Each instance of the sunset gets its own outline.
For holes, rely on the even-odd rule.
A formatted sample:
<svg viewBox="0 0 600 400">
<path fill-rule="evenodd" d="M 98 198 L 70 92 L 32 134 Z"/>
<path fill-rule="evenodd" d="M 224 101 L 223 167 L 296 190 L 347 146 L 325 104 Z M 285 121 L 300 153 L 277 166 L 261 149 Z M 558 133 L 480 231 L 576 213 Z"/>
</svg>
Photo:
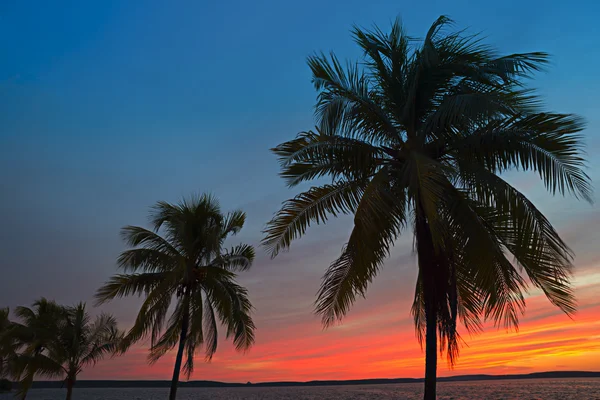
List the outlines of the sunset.
<svg viewBox="0 0 600 400">
<path fill-rule="evenodd" d="M 0 219 L 0 399 L 54 400 L 201 399 L 357 398 L 444 399 L 600 399 L 600 214 L 598 210 L 600 106 L 595 2 L 568 3 L 511 1 L 503 3 L 362 1 L 151 2 L 10 2 L 0 5 Z"/>
<path fill-rule="evenodd" d="M 410 295 L 397 295 L 412 289 L 402 281 L 410 282 L 414 274 L 410 269 L 414 264 L 408 257 L 398 257 L 399 268 L 384 272 L 373 286 L 374 294 L 366 300 L 360 300 L 343 324 L 323 331 L 317 318 L 310 314 L 311 296 L 305 298 L 289 296 L 290 285 L 283 285 L 274 298 L 289 298 L 294 306 L 278 307 L 275 301 L 269 307 L 268 317 L 256 320 L 260 334 L 254 347 L 245 355 L 236 352 L 225 343 L 209 365 L 199 364 L 194 374 L 194 379 L 211 379 L 229 382 L 238 382 L 330 380 L 409 377 L 421 377 L 423 355 L 415 338 L 413 321 L 405 310 L 410 309 Z M 440 365 L 440 376 L 471 374 L 515 374 L 562 370 L 582 370 L 597 371 L 600 367 L 600 306 L 597 294 L 600 289 L 600 275 L 591 263 L 589 268 L 582 268 L 577 279 L 578 313 L 571 319 L 549 305 L 548 301 L 534 292 L 527 300 L 527 312 L 517 333 L 486 326 L 484 333 L 471 337 L 464 335 L 465 345 L 461 350 L 460 358 L 454 369 L 448 368 L 444 360 Z M 108 361 L 83 375 L 86 379 L 168 379 L 174 360 L 169 356 L 152 366 L 145 365 L 147 350 L 141 347 L 118 359 Z M 307 282 L 308 295 L 316 290 L 319 276 L 315 275 L 313 287 Z M 590 230 L 580 234 L 592 237 L 597 234 Z M 262 286 L 258 283 L 254 292 L 260 292 Z M 410 256 L 410 247 L 399 251 L 405 250 Z"/>
<path fill-rule="evenodd" d="M 392 306 L 371 316 L 359 315 L 348 318 L 348 323 L 321 334 L 318 323 L 307 322 L 265 334 L 248 355 L 240 355 L 225 346 L 209 365 L 199 365 L 194 376 L 200 379 L 212 379 L 221 381 L 246 382 L 329 379 L 334 380 L 347 379 L 417 377 L 422 374 L 422 354 L 415 340 L 410 319 L 400 317 Z M 510 334 L 490 328 L 485 333 L 472 338 L 465 338 L 470 346 L 463 348 L 458 365 L 452 371 L 442 364 L 440 376 L 471 374 L 515 374 L 555 370 L 597 370 L 600 356 L 598 305 L 583 306 L 574 321 L 549 309 L 545 300 L 531 298 L 527 316 L 524 320 L 518 334 Z M 87 379 L 165 379 L 170 375 L 173 360 L 168 357 L 152 367 L 144 365 L 148 351 L 143 348 L 132 351 L 120 359 L 104 363 L 83 376 Z M 594 289 L 588 288 L 587 293 L 592 294 Z"/>
</svg>

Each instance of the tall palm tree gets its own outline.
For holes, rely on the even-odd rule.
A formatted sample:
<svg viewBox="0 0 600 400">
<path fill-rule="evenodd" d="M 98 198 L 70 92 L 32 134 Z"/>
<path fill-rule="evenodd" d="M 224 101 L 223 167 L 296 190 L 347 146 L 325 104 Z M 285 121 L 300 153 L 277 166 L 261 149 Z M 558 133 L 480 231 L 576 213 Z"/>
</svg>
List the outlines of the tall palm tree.
<svg viewBox="0 0 600 400">
<path fill-rule="evenodd" d="M 403 230 L 414 231 L 419 272 L 412 311 L 420 344 L 425 344 L 426 361 L 424 399 L 436 399 L 437 344 L 453 365 L 461 343 L 457 328 L 458 319 L 468 331 L 479 331 L 487 318 L 507 327 L 516 327 L 525 306 L 523 291 L 530 285 L 540 288 L 554 305 L 570 315 L 576 308 L 569 282 L 572 254 L 550 223 L 526 196 L 502 178 L 502 172 L 514 169 L 535 171 L 551 193 L 571 194 L 591 202 L 592 190 L 588 176 L 583 171 L 582 145 L 578 134 L 584 126 L 577 116 L 543 112 L 533 91 L 525 87 L 524 80 L 547 64 L 546 53 L 499 55 L 476 36 L 446 31 L 450 20 L 443 16 L 435 21 L 420 44 L 407 36 L 398 20 L 389 31 L 353 29 L 353 37 L 364 53 L 363 61 L 344 65 L 333 55 L 315 55 L 308 59 L 318 97 L 315 112 L 318 127 L 272 149 L 281 162 L 281 174 L 290 187 L 322 177 L 330 177 L 333 182 L 315 187 L 286 202 L 267 225 L 263 242 L 274 256 L 306 231 L 310 225 L 324 223 L 331 215 L 354 214 L 354 227 L 340 257 L 331 264 L 323 278 L 315 307 L 326 327 L 343 317 L 358 295 L 364 295 Z"/>
<path fill-rule="evenodd" d="M 17 374 L 21 380 L 20 394 L 24 399 L 36 375 L 51 378 L 63 377 L 67 390 L 66 400 L 70 400 L 77 376 L 85 367 L 95 364 L 107 356 L 115 354 L 122 339 L 123 334 L 118 330 L 115 318 L 107 314 L 102 314 L 92 320 L 86 310 L 85 304 L 81 303 L 73 307 L 65 307 L 43 299 L 34 303 L 34 308 L 18 307 L 14 312 L 22 320 L 22 324 L 15 324 L 13 334 L 18 344 L 19 352 L 17 359 Z"/>
<path fill-rule="evenodd" d="M 125 337 L 125 346 L 129 345 L 145 337 L 152 337 L 149 361 L 153 363 L 178 344 L 178 348 L 169 399 L 175 399 L 184 352 L 187 358 L 182 369 L 188 378 L 193 371 L 195 352 L 204 345 L 205 359 L 210 360 L 217 349 L 217 317 L 226 328 L 227 338 L 232 337 L 237 350 L 246 350 L 253 344 L 255 327 L 251 317 L 252 307 L 246 290 L 235 282 L 236 272 L 249 270 L 255 255 L 252 245 L 240 244 L 228 250 L 223 245 L 228 236 L 237 234 L 245 223 L 245 212 L 236 211 L 223 215 L 216 199 L 208 194 L 175 205 L 160 201 L 152 210 L 150 217 L 153 230 L 132 226 L 123 227 L 122 235 L 127 244 L 133 248 L 122 253 L 118 260 L 118 266 L 126 273 L 113 276 L 97 293 L 99 304 L 118 297 L 137 294 L 145 298 L 134 325 Z M 167 322 L 167 314 L 173 298 L 175 298 L 175 307 Z"/>
</svg>

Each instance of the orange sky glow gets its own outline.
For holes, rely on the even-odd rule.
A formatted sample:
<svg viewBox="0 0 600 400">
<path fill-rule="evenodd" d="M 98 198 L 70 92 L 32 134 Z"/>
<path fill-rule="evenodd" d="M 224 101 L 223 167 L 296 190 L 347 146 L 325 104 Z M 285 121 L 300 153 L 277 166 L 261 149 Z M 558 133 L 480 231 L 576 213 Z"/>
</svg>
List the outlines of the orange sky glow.
<svg viewBox="0 0 600 400">
<path fill-rule="evenodd" d="M 369 298 L 357 306 L 356 310 L 341 324 L 323 332 L 316 317 L 312 321 L 278 326 L 272 324 L 265 330 L 258 325 L 256 346 L 245 355 L 234 351 L 229 343 L 221 342 L 219 351 L 210 363 L 203 363 L 202 356 L 198 357 L 195 371 L 191 378 L 233 382 L 262 381 L 419 377 L 423 374 L 423 355 L 417 342 L 408 312 L 408 301 L 392 302 L 372 310 Z M 527 299 L 528 308 L 517 333 L 487 326 L 484 333 L 471 337 L 467 333 L 463 335 L 467 345 L 463 346 L 457 365 L 451 370 L 444 359 L 440 359 L 439 376 L 480 373 L 495 374 L 524 373 L 553 370 L 600 370 L 600 299 L 597 295 L 600 284 L 600 274 L 581 275 L 576 281 L 591 282 L 577 287 L 580 311 L 571 319 L 552 307 L 540 294 L 533 295 Z M 81 377 L 95 379 L 168 379 L 172 372 L 174 354 L 165 357 L 152 367 L 146 364 L 147 349 L 140 346 L 121 358 L 104 362 Z"/>
<path fill-rule="evenodd" d="M 240 283 L 248 288 L 255 309 L 254 318 L 257 328 L 255 346 L 245 354 L 237 353 L 221 334 L 218 351 L 210 363 L 205 363 L 202 354 L 198 354 L 191 380 L 215 380 L 229 382 L 297 381 L 413 377 L 422 377 L 424 373 L 424 355 L 417 341 L 410 311 L 417 269 L 410 232 L 401 237 L 378 275 L 370 286 L 365 299 L 359 297 L 342 323 L 324 331 L 318 317 L 313 313 L 315 296 L 323 273 L 331 260 L 335 259 L 347 239 L 351 218 L 344 217 L 330 220 L 326 226 L 311 227 L 307 235 L 273 260 L 261 251 L 252 269 L 240 275 Z M 555 225 L 561 236 L 576 254 L 572 283 L 578 304 L 577 313 L 571 318 L 549 303 L 541 291 L 533 288 L 526 293 L 527 308 L 517 333 L 488 324 L 483 333 L 470 337 L 466 330 L 459 330 L 465 342 L 455 367 L 449 368 L 444 355 L 438 363 L 438 376 L 473 374 L 507 374 L 562 370 L 600 371 L 600 257 L 598 253 L 600 214 L 593 206 L 583 205 L 575 200 L 548 196 L 535 177 L 519 175 L 513 184 L 526 192 Z M 81 379 L 170 379 L 174 362 L 174 351 L 150 367 L 146 361 L 149 343 L 140 345 L 121 357 L 104 361 L 82 373 Z M 125 328 L 131 324 L 139 305 L 129 299 L 107 305 Z M 256 235 L 249 231 L 249 236 L 235 239 L 257 244 Z M 249 204 L 244 208 L 253 209 L 256 205 Z"/>
</svg>

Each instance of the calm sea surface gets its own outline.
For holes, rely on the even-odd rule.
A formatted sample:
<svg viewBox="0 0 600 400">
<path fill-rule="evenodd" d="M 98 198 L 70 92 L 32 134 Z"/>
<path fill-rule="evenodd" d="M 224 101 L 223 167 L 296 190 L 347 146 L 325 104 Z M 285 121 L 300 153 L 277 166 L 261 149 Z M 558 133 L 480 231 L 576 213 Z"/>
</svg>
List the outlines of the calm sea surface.
<svg viewBox="0 0 600 400">
<path fill-rule="evenodd" d="M 570 400 L 574 399 L 593 400 L 600 400 L 600 378 L 596 379 L 561 379 L 517 380 L 439 383 L 438 388 L 438 399 L 451 400 L 507 400 L 511 399 L 528 400 Z M 180 388 L 177 397 L 181 400 L 237 400 L 241 399 L 264 400 L 292 399 L 307 400 L 410 399 L 421 399 L 421 384 L 395 384 L 385 385 L 301 387 L 255 388 L 220 388 L 216 389 L 200 388 Z M 168 388 L 152 389 L 74 389 L 74 400 L 165 400 L 168 396 Z M 36 389 L 29 392 L 26 400 L 63 400 L 66 392 L 58 389 Z M 0 400 L 13 399 L 11 394 L 0 394 Z"/>
</svg>

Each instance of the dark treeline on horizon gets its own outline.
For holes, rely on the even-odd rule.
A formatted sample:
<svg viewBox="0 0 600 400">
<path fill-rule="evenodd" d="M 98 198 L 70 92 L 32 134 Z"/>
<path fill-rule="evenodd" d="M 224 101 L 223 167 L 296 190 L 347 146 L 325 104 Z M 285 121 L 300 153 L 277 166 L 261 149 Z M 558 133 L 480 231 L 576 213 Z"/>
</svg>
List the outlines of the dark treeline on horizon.
<svg viewBox="0 0 600 400">
<path fill-rule="evenodd" d="M 321 386 L 387 384 L 410 383 L 422 383 L 424 378 L 381 378 L 379 379 L 339 380 L 316 380 L 303 382 L 293 381 L 246 383 L 234 383 L 214 381 L 197 380 L 179 383 L 179 387 L 274 387 L 297 386 Z M 446 377 L 439 377 L 437 381 L 444 382 L 471 381 L 496 380 L 525 379 L 596 378 L 600 378 L 600 371 L 550 371 L 526 374 L 488 375 L 484 374 L 462 375 Z M 162 388 L 170 387 L 171 381 L 166 380 L 79 380 L 77 386 L 83 388 Z M 60 381 L 35 381 L 32 388 L 62 388 L 64 383 Z"/>
</svg>

